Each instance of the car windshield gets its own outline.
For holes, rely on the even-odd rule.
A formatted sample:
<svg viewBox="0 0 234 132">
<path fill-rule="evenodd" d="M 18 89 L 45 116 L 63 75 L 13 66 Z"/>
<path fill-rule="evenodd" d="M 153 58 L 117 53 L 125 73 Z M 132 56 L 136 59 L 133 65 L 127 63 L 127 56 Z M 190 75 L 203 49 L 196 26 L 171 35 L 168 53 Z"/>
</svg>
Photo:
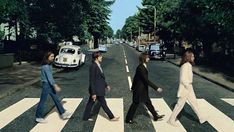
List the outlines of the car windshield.
<svg viewBox="0 0 234 132">
<path fill-rule="evenodd" d="M 150 50 L 160 50 L 160 46 L 157 44 L 152 45 L 150 46 Z"/>
<path fill-rule="evenodd" d="M 70 48 L 65 48 L 61 49 L 60 53 L 65 53 L 74 54 L 75 52 L 75 50 Z"/>
</svg>

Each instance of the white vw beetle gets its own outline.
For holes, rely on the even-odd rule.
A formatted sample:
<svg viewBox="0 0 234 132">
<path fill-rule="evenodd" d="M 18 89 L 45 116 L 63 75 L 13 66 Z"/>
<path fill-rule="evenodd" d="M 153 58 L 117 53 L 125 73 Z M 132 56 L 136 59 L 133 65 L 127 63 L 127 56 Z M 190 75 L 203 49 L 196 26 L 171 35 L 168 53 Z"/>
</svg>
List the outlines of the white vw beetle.
<svg viewBox="0 0 234 132">
<path fill-rule="evenodd" d="M 82 53 L 79 46 L 73 45 L 65 45 L 60 48 L 59 53 L 55 58 L 54 65 L 58 67 L 71 67 L 71 68 L 80 66 L 80 65 L 84 64 L 85 60 L 85 54 Z"/>
</svg>

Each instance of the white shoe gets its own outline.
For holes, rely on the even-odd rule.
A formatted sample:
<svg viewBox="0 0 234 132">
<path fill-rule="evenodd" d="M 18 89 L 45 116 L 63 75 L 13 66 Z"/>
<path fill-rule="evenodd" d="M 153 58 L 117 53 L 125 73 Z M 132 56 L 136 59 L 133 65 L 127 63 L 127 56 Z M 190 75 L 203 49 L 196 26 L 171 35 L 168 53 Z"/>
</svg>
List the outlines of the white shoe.
<svg viewBox="0 0 234 132">
<path fill-rule="evenodd" d="M 36 118 L 36 122 L 40 123 L 44 123 L 44 124 L 48 122 L 43 118 Z"/>
<path fill-rule="evenodd" d="M 61 117 L 64 121 L 66 119 L 70 119 L 72 115 L 72 113 L 66 112 L 64 112 L 61 116 Z"/>
<path fill-rule="evenodd" d="M 174 121 L 172 121 L 168 120 L 167 123 L 175 127 L 178 127 L 180 125 Z"/>
<path fill-rule="evenodd" d="M 94 119 L 93 118 L 89 118 L 88 121 L 94 121 Z"/>
</svg>

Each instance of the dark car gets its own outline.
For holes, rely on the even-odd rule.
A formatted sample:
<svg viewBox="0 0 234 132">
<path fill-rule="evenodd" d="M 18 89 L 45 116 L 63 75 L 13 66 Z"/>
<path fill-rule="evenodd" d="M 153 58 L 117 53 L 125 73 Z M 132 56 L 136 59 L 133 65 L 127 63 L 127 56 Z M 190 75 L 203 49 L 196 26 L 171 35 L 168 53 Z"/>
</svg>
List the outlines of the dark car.
<svg viewBox="0 0 234 132">
<path fill-rule="evenodd" d="M 166 57 L 165 51 L 161 48 L 160 43 L 151 43 L 150 45 L 149 43 L 148 50 L 149 58 L 152 59 L 158 59 L 165 60 L 165 55 Z"/>
</svg>

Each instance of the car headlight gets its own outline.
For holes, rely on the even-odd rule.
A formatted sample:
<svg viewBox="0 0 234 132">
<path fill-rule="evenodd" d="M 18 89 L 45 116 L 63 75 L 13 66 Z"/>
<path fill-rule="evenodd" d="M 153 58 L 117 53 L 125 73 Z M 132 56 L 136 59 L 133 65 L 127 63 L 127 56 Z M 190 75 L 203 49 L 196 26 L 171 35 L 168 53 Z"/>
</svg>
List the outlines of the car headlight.
<svg viewBox="0 0 234 132">
<path fill-rule="evenodd" d="M 76 63 L 76 59 L 75 60 L 74 58 L 73 63 Z"/>
<path fill-rule="evenodd" d="M 58 61 L 58 58 L 55 58 L 55 61 Z"/>
</svg>

